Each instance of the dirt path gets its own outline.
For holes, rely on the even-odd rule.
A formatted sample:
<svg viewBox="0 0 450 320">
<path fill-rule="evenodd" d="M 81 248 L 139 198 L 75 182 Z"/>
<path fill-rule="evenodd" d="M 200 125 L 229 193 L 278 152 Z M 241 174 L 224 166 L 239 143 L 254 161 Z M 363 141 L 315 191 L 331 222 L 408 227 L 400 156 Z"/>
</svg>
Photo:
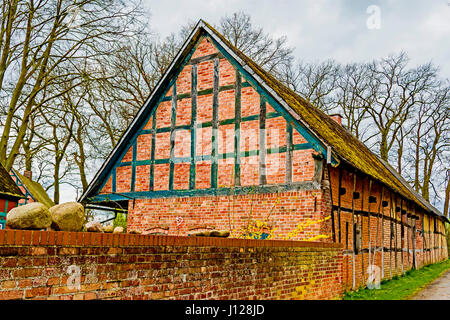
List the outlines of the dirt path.
<svg viewBox="0 0 450 320">
<path fill-rule="evenodd" d="M 442 276 L 435 280 L 429 285 L 421 291 L 414 296 L 413 296 L 411 300 L 450 300 L 450 270 L 445 272 Z"/>
</svg>

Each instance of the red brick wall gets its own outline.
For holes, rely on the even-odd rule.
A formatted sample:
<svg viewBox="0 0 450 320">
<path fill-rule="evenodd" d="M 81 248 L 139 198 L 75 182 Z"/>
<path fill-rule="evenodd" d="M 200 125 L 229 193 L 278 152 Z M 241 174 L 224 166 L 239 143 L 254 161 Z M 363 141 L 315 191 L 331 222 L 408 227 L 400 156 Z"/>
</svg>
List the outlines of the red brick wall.
<svg viewBox="0 0 450 320">
<path fill-rule="evenodd" d="M 138 199 L 129 202 L 127 226 L 128 230 L 139 230 L 145 233 L 154 227 L 169 226 L 168 235 L 188 235 L 190 231 L 201 226 L 206 225 L 217 230 L 238 230 L 247 225 L 249 219 L 253 220 L 266 221 L 276 229 L 274 239 L 285 239 L 288 233 L 293 231 L 299 223 L 305 223 L 308 219 L 317 220 L 329 216 L 330 209 L 328 198 L 320 191 L 293 191 L 276 193 L 229 196 L 215 196 L 172 198 Z M 326 224 L 316 224 L 308 228 L 293 239 L 298 240 L 303 240 L 319 234 L 330 234 L 328 241 L 331 241 L 331 225 L 329 220 Z M 313 234 L 307 235 L 307 231 Z"/>
<path fill-rule="evenodd" d="M 311 242 L 259 240 L 246 240 L 200 237 L 147 236 L 141 235 L 6 230 L 0 232 L 0 299 L 49 299 L 53 300 L 130 299 L 330 299 L 342 297 L 342 250 L 339 244 Z M 79 287 L 76 286 L 74 271 L 79 271 L 80 278 Z"/>
</svg>

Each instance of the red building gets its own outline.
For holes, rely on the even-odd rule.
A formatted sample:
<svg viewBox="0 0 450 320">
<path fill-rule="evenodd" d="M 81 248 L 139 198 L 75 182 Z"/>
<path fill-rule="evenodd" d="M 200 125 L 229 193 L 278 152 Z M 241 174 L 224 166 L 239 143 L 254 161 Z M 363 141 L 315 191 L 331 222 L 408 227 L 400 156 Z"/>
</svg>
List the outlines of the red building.
<svg viewBox="0 0 450 320">
<path fill-rule="evenodd" d="M 344 280 L 348 286 L 356 287 L 365 283 L 369 264 L 379 265 L 384 279 L 411 268 L 447 258 L 444 224 L 446 217 L 414 191 L 403 178 L 345 129 L 337 116 L 330 117 L 282 84 L 236 48 L 208 24 L 200 21 L 169 68 L 80 199 L 84 204 L 124 208 L 128 210 L 128 229 L 140 230 L 145 233 L 161 233 L 173 235 L 187 235 L 196 230 L 223 229 L 232 231 L 232 236 L 244 236 L 250 224 L 256 224 L 275 239 L 336 241 L 344 246 L 345 261 Z"/>
<path fill-rule="evenodd" d="M 0 163 L 0 229 L 5 229 L 6 223 L 6 216 L 9 211 L 13 208 L 17 206 L 19 201 L 25 197 L 19 188 L 15 183 L 3 166 Z"/>
</svg>

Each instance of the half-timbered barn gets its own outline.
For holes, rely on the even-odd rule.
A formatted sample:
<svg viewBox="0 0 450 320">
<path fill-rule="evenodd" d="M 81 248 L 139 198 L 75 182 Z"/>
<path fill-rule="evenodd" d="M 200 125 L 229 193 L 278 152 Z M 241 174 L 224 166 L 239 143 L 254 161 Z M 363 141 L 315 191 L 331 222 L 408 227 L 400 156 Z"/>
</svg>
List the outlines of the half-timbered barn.
<svg viewBox="0 0 450 320">
<path fill-rule="evenodd" d="M 0 229 L 5 229 L 6 225 L 6 217 L 8 212 L 13 208 L 17 207 L 19 201 L 20 201 L 25 197 L 15 182 L 10 176 L 4 167 L 0 163 Z"/>
<path fill-rule="evenodd" d="M 365 284 L 369 263 L 378 266 L 385 279 L 408 269 L 447 258 L 444 224 L 446 217 L 413 190 L 403 178 L 387 163 L 380 159 L 341 125 L 339 116 L 329 116 L 286 87 L 237 49 L 207 23 L 200 20 L 163 77 L 79 200 L 88 205 L 123 208 L 128 210 L 127 228 L 149 233 L 160 233 L 172 235 L 187 235 L 196 230 L 212 229 L 238 232 L 254 221 L 264 223 L 275 239 L 337 241 L 344 247 L 344 281 L 350 288 Z"/>
</svg>

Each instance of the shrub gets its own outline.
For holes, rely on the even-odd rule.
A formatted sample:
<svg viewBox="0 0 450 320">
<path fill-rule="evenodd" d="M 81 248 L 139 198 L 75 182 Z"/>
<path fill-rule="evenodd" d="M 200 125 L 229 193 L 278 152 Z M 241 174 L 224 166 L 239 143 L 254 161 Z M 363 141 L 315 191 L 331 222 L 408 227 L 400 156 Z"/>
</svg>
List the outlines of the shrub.
<svg viewBox="0 0 450 320">
<path fill-rule="evenodd" d="M 127 219 L 125 215 L 121 212 L 118 212 L 116 217 L 113 222 L 113 226 L 114 228 L 119 226 L 124 228 L 124 232 L 126 232 L 127 224 Z"/>
</svg>

